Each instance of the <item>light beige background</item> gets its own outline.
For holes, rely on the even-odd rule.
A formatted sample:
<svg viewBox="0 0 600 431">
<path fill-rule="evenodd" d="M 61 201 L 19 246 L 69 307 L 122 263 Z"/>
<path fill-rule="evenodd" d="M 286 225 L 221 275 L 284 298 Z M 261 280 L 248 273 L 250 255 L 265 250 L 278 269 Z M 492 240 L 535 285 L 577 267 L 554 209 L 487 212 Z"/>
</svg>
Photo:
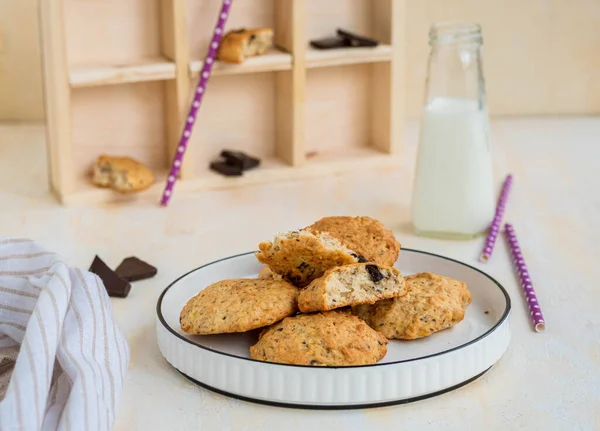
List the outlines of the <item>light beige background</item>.
<svg viewBox="0 0 600 431">
<path fill-rule="evenodd" d="M 482 24 L 485 38 L 484 64 L 491 115 L 578 114 L 600 114 L 600 0 L 406 0 L 408 5 L 407 40 L 407 114 L 415 118 L 420 112 L 428 51 L 427 32 L 430 22 L 446 20 L 476 21 Z M 20 120 L 41 119 L 43 115 L 37 20 L 37 0 L 0 0 L 0 120 Z M 353 0 L 330 0 L 335 1 L 357 1 Z"/>
<path fill-rule="evenodd" d="M 38 120 L 43 118 L 43 104 L 39 42 L 37 6 L 38 0 L 0 0 L 0 120 Z"/>
</svg>

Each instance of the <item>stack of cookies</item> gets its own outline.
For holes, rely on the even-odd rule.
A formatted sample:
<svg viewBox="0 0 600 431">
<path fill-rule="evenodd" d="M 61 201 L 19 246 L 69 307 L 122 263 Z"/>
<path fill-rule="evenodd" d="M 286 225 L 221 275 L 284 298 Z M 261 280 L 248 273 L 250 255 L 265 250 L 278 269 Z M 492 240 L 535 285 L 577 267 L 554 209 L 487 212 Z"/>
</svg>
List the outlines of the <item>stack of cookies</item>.
<svg viewBox="0 0 600 431">
<path fill-rule="evenodd" d="M 260 243 L 256 257 L 265 266 L 256 279 L 231 279 L 212 284 L 188 301 L 181 313 L 180 319 L 182 331 L 199 335 L 244 332 L 262 328 L 257 343 L 250 347 L 250 356 L 254 359 L 271 362 L 318 366 L 342 366 L 374 364 L 386 355 L 388 339 L 413 340 L 449 328 L 462 320 L 472 298 L 465 283 L 435 274 L 422 273 L 404 277 L 395 267 L 401 246 L 392 233 L 380 222 L 368 217 L 326 217 L 303 229 L 277 235 L 272 241 Z"/>
</svg>

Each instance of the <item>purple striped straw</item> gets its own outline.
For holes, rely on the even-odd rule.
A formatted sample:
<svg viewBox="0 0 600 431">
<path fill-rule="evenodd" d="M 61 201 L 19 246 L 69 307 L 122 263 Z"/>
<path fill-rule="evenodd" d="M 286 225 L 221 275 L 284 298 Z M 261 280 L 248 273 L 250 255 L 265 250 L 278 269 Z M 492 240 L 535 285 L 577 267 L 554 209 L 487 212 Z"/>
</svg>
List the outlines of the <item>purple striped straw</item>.
<svg viewBox="0 0 600 431">
<path fill-rule="evenodd" d="M 216 26 L 213 33 L 211 42 L 200 73 L 200 77 L 181 137 L 171 167 L 161 201 L 161 206 L 167 206 L 172 195 L 174 186 L 180 170 L 185 152 L 196 120 L 198 111 L 202 102 L 208 81 L 211 75 L 212 68 L 223 32 L 226 21 L 229 15 L 232 0 L 223 0 Z"/>
<path fill-rule="evenodd" d="M 498 200 L 495 215 L 490 226 L 484 249 L 479 257 L 482 262 L 487 262 L 491 256 L 499 233 L 509 194 L 513 179 L 512 175 L 508 175 L 504 182 L 500 196 Z"/>
<path fill-rule="evenodd" d="M 517 239 L 513 226 L 507 223 L 505 225 L 505 232 L 510 248 L 514 265 L 519 277 L 520 283 L 525 296 L 532 320 L 536 332 L 543 332 L 546 328 L 546 324 L 535 292 L 531 281 L 530 276 Z"/>
</svg>

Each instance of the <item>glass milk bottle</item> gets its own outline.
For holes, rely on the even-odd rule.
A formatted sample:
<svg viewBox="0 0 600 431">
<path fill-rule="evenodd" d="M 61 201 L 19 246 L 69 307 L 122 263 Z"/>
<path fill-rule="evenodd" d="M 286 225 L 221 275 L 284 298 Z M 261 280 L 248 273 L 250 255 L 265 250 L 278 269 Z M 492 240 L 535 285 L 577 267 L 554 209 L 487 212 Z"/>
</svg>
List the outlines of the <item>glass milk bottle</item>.
<svg viewBox="0 0 600 431">
<path fill-rule="evenodd" d="M 473 24 L 446 24 L 433 24 L 430 30 L 430 53 L 426 86 L 426 101 L 423 109 L 411 210 L 412 222 L 417 234 L 439 238 L 466 239 L 476 237 L 488 228 L 495 212 L 495 201 L 486 98 L 481 56 L 482 39 L 480 26 Z"/>
</svg>

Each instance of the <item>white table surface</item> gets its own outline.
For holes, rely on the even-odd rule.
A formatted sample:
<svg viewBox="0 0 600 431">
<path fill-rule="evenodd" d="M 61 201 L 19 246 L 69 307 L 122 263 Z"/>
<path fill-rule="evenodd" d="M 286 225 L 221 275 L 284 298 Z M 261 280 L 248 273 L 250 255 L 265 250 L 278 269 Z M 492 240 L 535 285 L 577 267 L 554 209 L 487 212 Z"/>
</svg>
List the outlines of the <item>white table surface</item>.
<svg viewBox="0 0 600 431">
<path fill-rule="evenodd" d="M 500 240 L 490 263 L 482 264 L 476 260 L 484 239 L 465 242 L 441 241 L 416 237 L 410 230 L 409 208 L 417 129 L 414 125 L 408 128 L 403 169 L 396 172 L 364 172 L 324 179 L 256 186 L 237 190 L 205 192 L 194 196 L 176 196 L 167 210 L 153 204 L 62 208 L 47 194 L 43 128 L 38 125 L 5 125 L 0 127 L 0 230 L 3 234 L 27 236 L 62 254 L 72 264 L 86 269 L 96 253 L 113 266 L 133 254 L 159 267 L 156 278 L 136 283 L 127 299 L 112 299 L 115 316 L 131 347 L 131 361 L 119 408 L 115 430 L 139 430 L 385 430 L 431 429 L 448 430 L 600 430 L 600 283 L 600 118 L 576 118 L 568 119 L 518 119 L 493 121 L 492 134 L 498 187 L 508 171 L 516 176 L 506 218 L 515 225 L 547 323 L 546 333 L 534 333 L 510 263 L 504 240 Z M 513 338 L 507 353 L 486 375 L 461 389 L 435 398 L 400 406 L 354 411 L 313 411 L 286 409 L 247 403 L 212 393 L 189 382 L 168 365 L 157 349 L 155 331 L 155 306 L 158 295 L 173 279 L 193 268 L 218 258 L 255 249 L 256 243 L 278 232 L 303 226 L 325 215 L 370 215 L 378 218 L 395 231 L 403 246 L 434 252 L 467 262 L 488 272 L 507 288 L 513 301 L 511 324 Z"/>
</svg>

